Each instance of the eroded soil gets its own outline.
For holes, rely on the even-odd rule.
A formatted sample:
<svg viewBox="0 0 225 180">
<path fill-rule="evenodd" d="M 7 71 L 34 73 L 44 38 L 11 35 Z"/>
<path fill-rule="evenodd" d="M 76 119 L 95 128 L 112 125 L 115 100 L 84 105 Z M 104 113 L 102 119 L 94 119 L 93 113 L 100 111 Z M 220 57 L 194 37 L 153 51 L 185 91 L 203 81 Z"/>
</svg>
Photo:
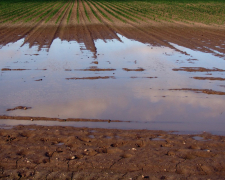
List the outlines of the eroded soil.
<svg viewBox="0 0 225 180">
<path fill-rule="evenodd" d="M 205 133 L 198 135 L 177 135 L 161 131 L 137 130 L 119 130 L 78 128 L 70 127 L 55 127 L 33 126 L 17 126 L 11 129 L 0 129 L 0 154 L 1 158 L 0 167 L 0 178 L 5 179 L 101 179 L 178 179 L 222 179 L 225 175 L 225 160 L 224 156 L 225 140 L 225 136 L 218 136 Z"/>
</svg>

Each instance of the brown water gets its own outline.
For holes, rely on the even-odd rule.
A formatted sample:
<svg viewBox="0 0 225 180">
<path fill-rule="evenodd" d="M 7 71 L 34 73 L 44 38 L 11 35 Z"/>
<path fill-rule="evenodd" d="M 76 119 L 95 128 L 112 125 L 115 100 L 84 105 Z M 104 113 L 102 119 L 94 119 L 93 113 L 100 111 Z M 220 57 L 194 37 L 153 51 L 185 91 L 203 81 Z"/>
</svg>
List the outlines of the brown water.
<svg viewBox="0 0 225 180">
<path fill-rule="evenodd" d="M 29 44 L 22 45 L 25 39 L 21 39 L 14 43 L 10 43 L 4 46 L 0 50 L 0 65 L 1 69 L 0 84 L 0 115 L 19 116 L 34 116 L 47 117 L 105 119 L 131 121 L 131 123 L 94 123 L 80 122 L 81 126 L 111 128 L 139 128 L 185 131 L 198 131 L 221 132 L 225 133 L 224 129 L 225 125 L 225 96 L 212 93 L 208 93 L 204 90 L 212 90 L 215 92 L 225 92 L 225 80 L 196 79 L 192 77 L 214 77 L 225 78 L 225 62 L 223 57 L 216 56 L 212 53 L 206 53 L 190 49 L 171 43 L 174 48 L 159 46 L 155 46 L 128 39 L 118 34 L 117 35 L 121 40 L 95 40 L 96 51 L 87 50 L 84 44 L 73 41 L 62 41 L 56 38 L 49 49 L 44 47 L 40 50 L 38 46 L 29 47 Z M 203 71 L 194 71 L 174 70 L 183 67 L 199 67 L 207 69 Z M 10 111 L 5 110 L 12 109 L 18 106 L 22 106 L 31 107 L 31 109 L 18 109 Z M 9 119 L 6 123 L 5 119 L 1 124 L 10 124 Z M 57 125 L 61 122 L 51 122 L 51 125 Z M 73 126 L 80 126 L 79 123 L 74 123 Z M 182 53 L 176 50 L 186 52 L 186 54 Z M 222 70 L 218 72 L 215 68 Z"/>
</svg>

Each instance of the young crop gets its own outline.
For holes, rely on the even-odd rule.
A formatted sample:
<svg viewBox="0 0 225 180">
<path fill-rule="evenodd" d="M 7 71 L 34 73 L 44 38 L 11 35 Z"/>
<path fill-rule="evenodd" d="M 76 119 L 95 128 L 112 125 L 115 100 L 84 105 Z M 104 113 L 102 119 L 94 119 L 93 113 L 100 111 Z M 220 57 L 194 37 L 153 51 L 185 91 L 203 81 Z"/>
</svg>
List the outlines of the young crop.
<svg viewBox="0 0 225 180">
<path fill-rule="evenodd" d="M 99 7 L 95 5 L 97 4 L 95 4 L 91 1 L 90 1 L 93 6 L 107 19 L 112 22 L 114 22 L 102 11 L 100 10 L 102 9 L 97 8 Z"/>
<path fill-rule="evenodd" d="M 75 0 L 74 0 L 70 10 L 69 13 L 68 17 L 67 18 L 67 25 L 69 21 L 72 13 L 72 10 L 74 6 Z"/>
<path fill-rule="evenodd" d="M 125 23 L 129 20 L 137 23 L 145 18 L 142 17 L 157 21 L 162 20 L 172 22 L 173 20 L 188 23 L 197 22 L 207 24 L 224 24 L 225 18 L 225 0 L 154 0 L 77 0 L 77 6 L 74 8 L 75 0 L 0 0 L 0 23 L 11 22 L 15 23 L 21 21 L 27 22 L 36 19 L 36 21 L 44 20 L 47 23 L 51 18 L 55 17 L 57 23 L 63 18 L 67 18 L 66 20 L 68 25 L 73 10 L 76 9 L 77 22 L 79 23 L 80 19 L 80 8 L 83 9 L 86 17 L 91 23 L 90 15 L 93 14 L 101 23 L 105 18 L 112 22 L 113 22 L 110 16 L 115 18 Z M 63 16 L 68 13 L 67 17 Z"/>
<path fill-rule="evenodd" d="M 83 5 L 83 7 L 85 11 L 86 16 L 88 19 L 90 23 L 91 21 L 88 14 L 84 4 L 83 0 L 81 0 Z"/>
<path fill-rule="evenodd" d="M 57 19 L 55 23 L 56 25 L 58 22 L 61 18 L 66 10 L 70 4 L 69 2 L 67 5 Z"/>
<path fill-rule="evenodd" d="M 121 8 L 118 6 L 114 4 L 108 3 L 103 5 L 105 5 L 105 6 L 112 9 L 113 11 L 122 16 L 135 22 L 138 22 L 133 18 L 132 17 L 138 18 L 137 19 L 141 20 L 142 19 L 138 17 L 133 14 L 130 13 L 123 8 Z M 110 5 L 107 5 L 108 4 Z"/>
<path fill-rule="evenodd" d="M 62 2 L 64 3 L 60 3 L 62 4 L 55 9 L 53 11 L 48 17 L 45 21 L 46 24 L 59 10 L 65 5 L 65 2 Z"/>
<path fill-rule="evenodd" d="M 33 14 L 33 16 L 28 17 L 30 18 L 25 19 L 25 22 L 28 22 L 35 18 L 39 16 L 47 10 L 50 10 L 48 9 L 52 8 L 53 4 L 54 5 L 53 3 L 49 3 L 48 6 L 44 7 L 46 8 L 40 8 L 42 9 L 35 14 Z"/>
<path fill-rule="evenodd" d="M 99 2 L 95 2 L 95 3 L 105 10 L 107 12 L 119 20 L 125 23 L 127 22 L 124 20 L 119 16 L 112 11 L 108 9 L 110 8 L 105 7 L 101 4 Z"/>
<path fill-rule="evenodd" d="M 79 25 L 79 0 L 77 0 L 77 21 Z"/>
<path fill-rule="evenodd" d="M 91 6 L 87 0 L 85 0 L 92 12 L 97 19 L 101 22 L 102 22 L 98 15 L 97 14 Z"/>
<path fill-rule="evenodd" d="M 53 7 L 53 8 L 51 8 L 46 11 L 36 20 L 37 22 L 43 19 L 49 15 L 53 10 L 54 7 L 56 6 L 56 8 L 62 4 L 60 3 L 59 3 L 54 6 Z"/>
</svg>

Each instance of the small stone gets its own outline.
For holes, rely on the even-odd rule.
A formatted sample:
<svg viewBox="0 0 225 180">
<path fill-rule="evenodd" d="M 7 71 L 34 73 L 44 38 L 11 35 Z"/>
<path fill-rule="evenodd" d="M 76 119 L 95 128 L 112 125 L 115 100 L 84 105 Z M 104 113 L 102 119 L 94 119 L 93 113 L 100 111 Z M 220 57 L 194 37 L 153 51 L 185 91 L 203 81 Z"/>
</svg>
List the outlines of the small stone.
<svg viewBox="0 0 225 180">
<path fill-rule="evenodd" d="M 86 152 L 89 150 L 87 149 L 83 150 Z"/>
<path fill-rule="evenodd" d="M 184 140 L 183 143 L 184 144 L 186 144 Z"/>
<path fill-rule="evenodd" d="M 71 160 L 76 159 L 76 156 L 73 156 L 70 158 Z"/>
<path fill-rule="evenodd" d="M 33 121 L 33 119 L 30 120 Z"/>
<path fill-rule="evenodd" d="M 132 150 L 138 150 L 136 148 L 132 148 Z"/>
</svg>

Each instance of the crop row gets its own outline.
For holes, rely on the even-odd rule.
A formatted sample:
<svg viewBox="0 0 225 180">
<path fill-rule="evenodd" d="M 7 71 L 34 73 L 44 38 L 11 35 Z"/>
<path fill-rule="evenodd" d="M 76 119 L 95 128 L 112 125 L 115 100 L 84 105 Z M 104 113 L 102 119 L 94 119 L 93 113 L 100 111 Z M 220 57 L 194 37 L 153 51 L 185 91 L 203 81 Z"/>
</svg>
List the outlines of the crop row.
<svg viewBox="0 0 225 180">
<path fill-rule="evenodd" d="M 71 18 L 79 24 L 82 18 L 86 18 L 90 23 L 94 17 L 101 23 L 104 18 L 107 21 L 120 21 L 124 23 L 131 22 L 138 23 L 142 21 L 154 20 L 157 21 L 182 21 L 190 23 L 195 22 L 210 24 L 225 24 L 225 0 L 172 0 L 174 1 L 166 0 L 123 0 L 125 1 L 117 0 L 1 0 L 0 5 L 0 23 L 9 23 L 21 21 L 26 22 L 32 21 L 35 22 L 43 21 L 46 23 L 53 20 L 56 23 L 65 18 L 67 23 L 71 23 Z"/>
</svg>

